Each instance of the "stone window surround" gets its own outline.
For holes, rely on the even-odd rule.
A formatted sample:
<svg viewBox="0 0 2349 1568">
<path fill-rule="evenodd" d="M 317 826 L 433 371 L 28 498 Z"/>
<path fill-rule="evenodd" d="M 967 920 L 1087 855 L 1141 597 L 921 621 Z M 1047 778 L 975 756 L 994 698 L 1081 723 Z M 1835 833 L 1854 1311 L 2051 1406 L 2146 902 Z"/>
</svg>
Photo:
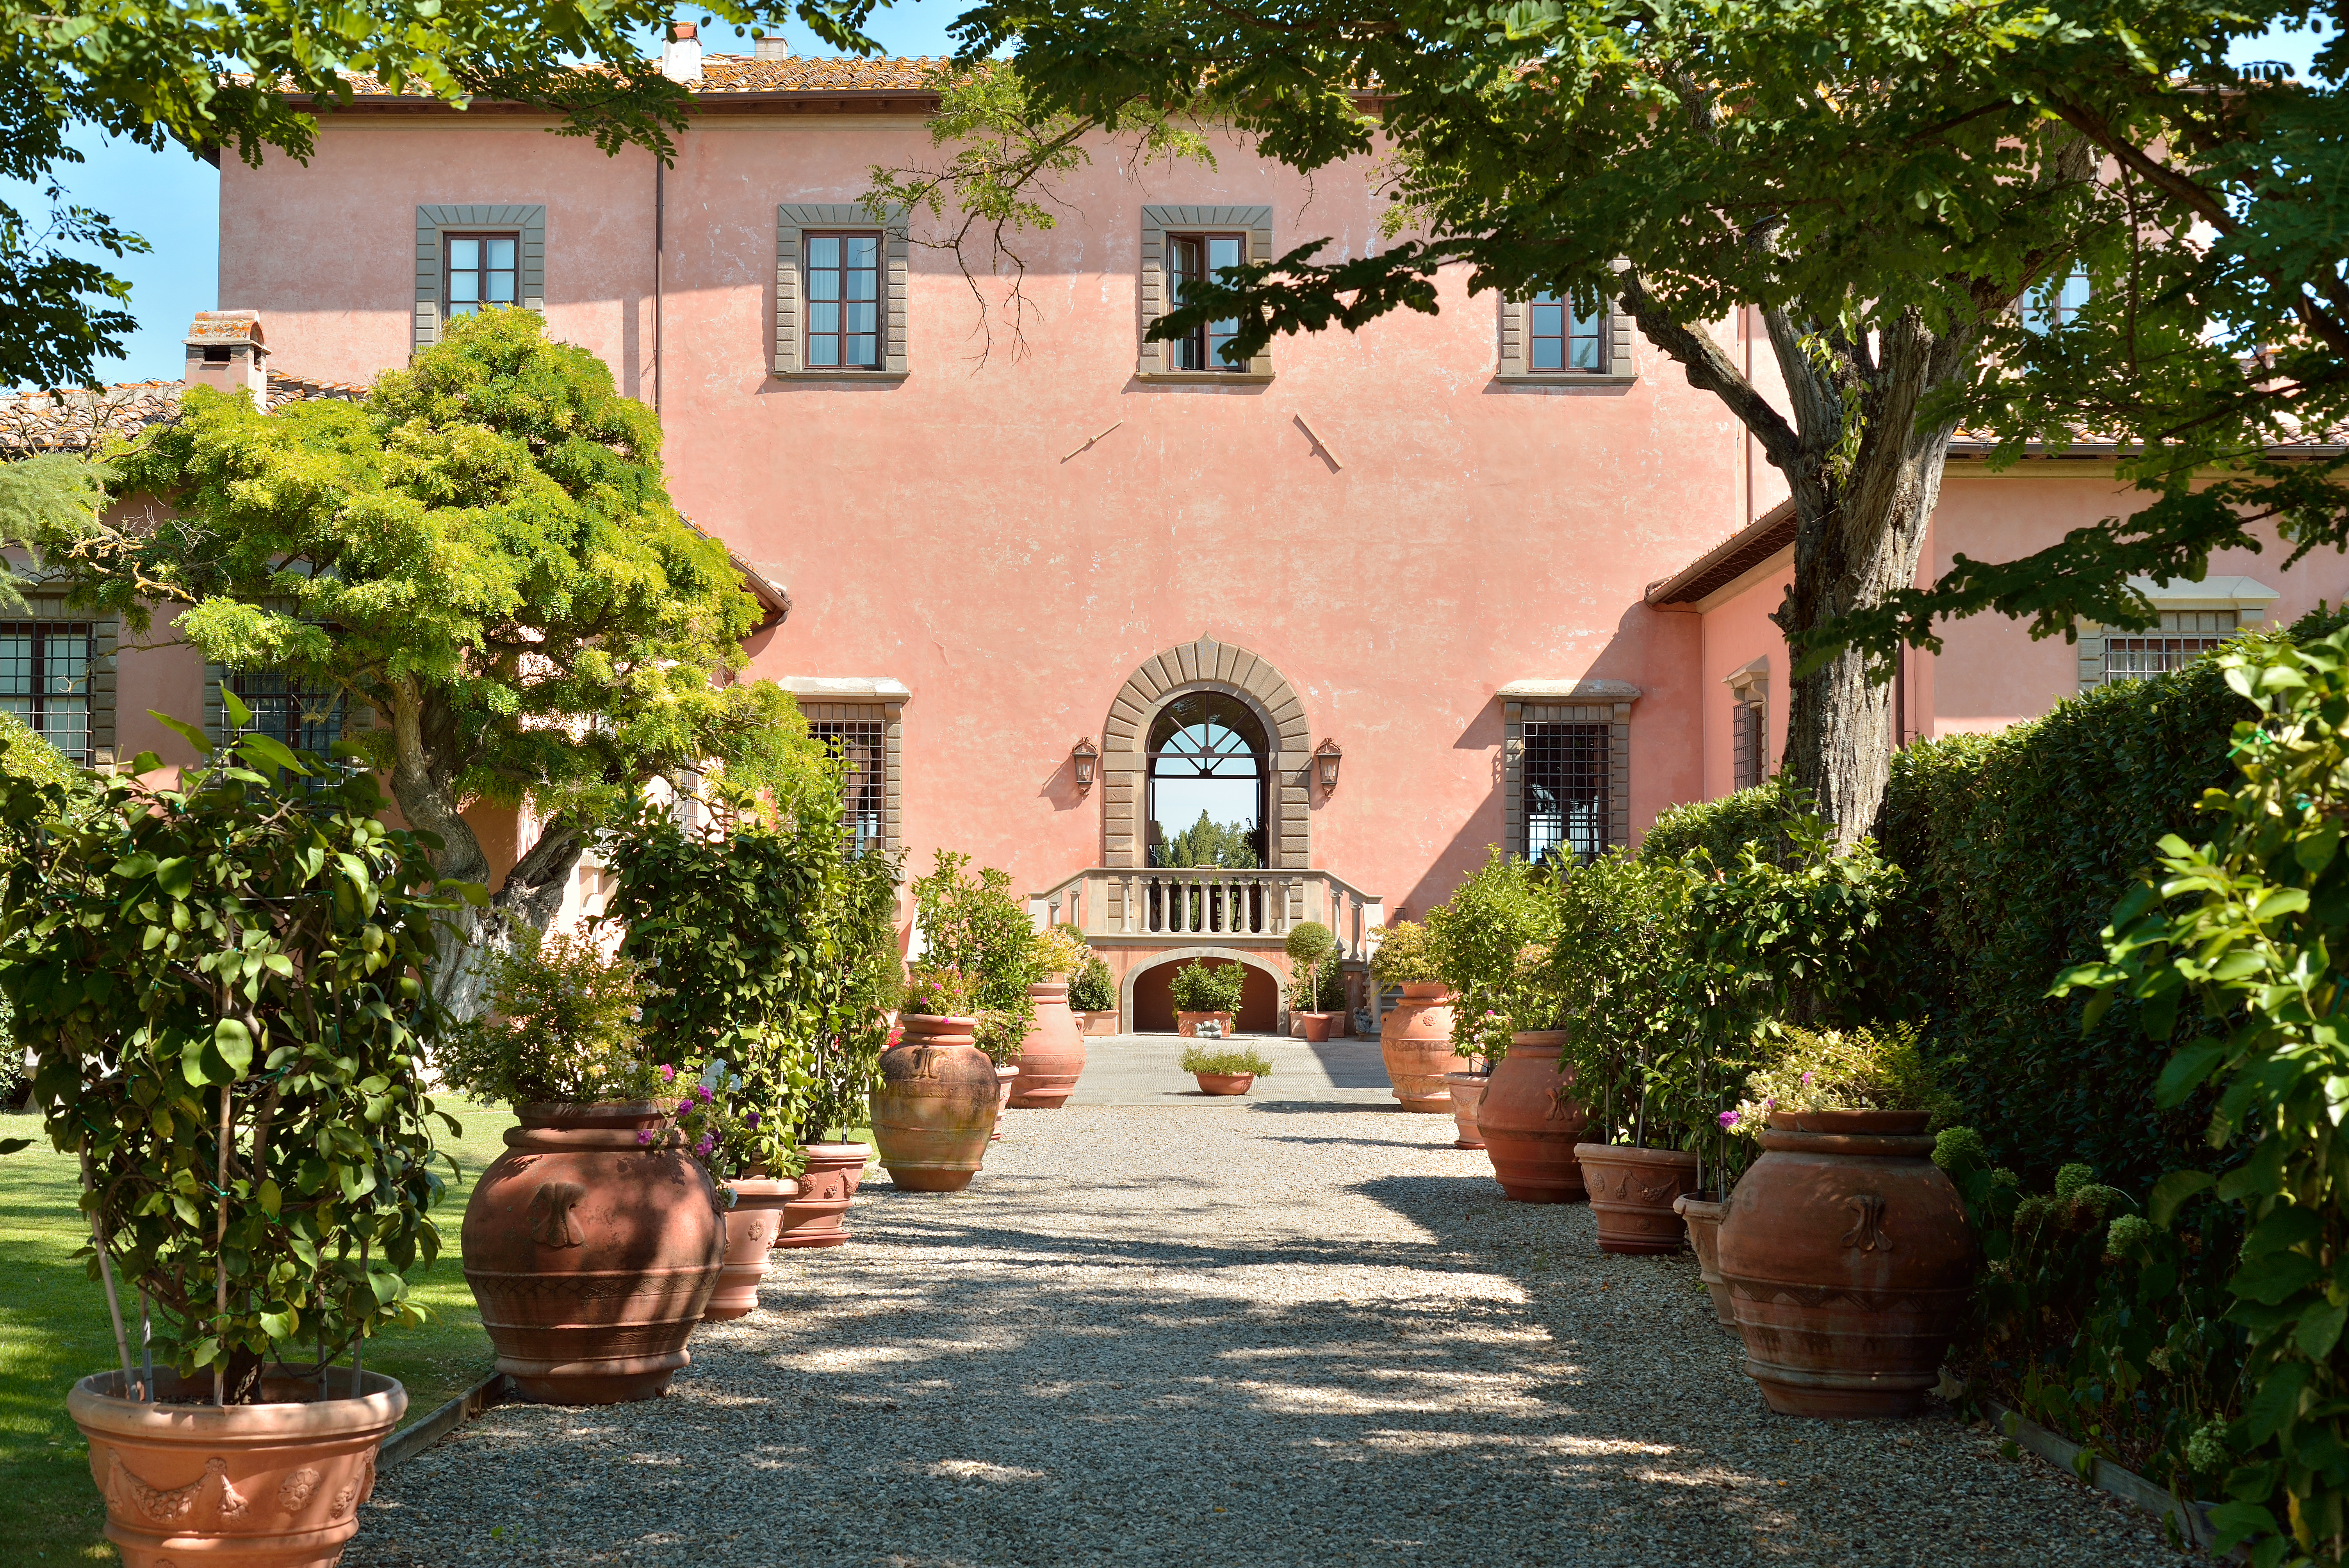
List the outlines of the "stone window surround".
<svg viewBox="0 0 2349 1568">
<path fill-rule="evenodd" d="M 1764 655 L 1754 659 L 1724 677 L 1723 684 L 1729 687 L 1734 707 L 1755 711 L 1752 721 L 1762 725 L 1757 748 L 1760 754 L 1762 777 L 1748 782 L 1760 783 L 1767 777 L 1768 657 Z M 1733 749 L 1733 784 L 1735 785 L 1737 758 Z"/>
<path fill-rule="evenodd" d="M 826 715 L 823 709 L 861 710 L 853 717 L 878 717 L 883 724 L 883 852 L 895 852 L 903 847 L 901 808 L 901 769 L 903 711 L 911 691 L 902 683 L 887 676 L 842 677 L 785 676 L 777 683 L 792 695 L 802 712 L 814 717 L 847 717 L 849 714 Z"/>
<path fill-rule="evenodd" d="M 0 615 L 0 620 L 22 623 L 88 624 L 92 628 L 92 656 L 88 673 L 90 687 L 90 764 L 96 768 L 111 767 L 117 759 L 117 655 L 119 626 L 115 617 L 71 608 L 57 594 L 45 595 L 27 585 L 25 609 Z"/>
<path fill-rule="evenodd" d="M 1602 679 L 1568 680 L 1529 678 L 1509 682 L 1495 692 L 1504 709 L 1504 777 L 1505 842 L 1507 853 L 1522 859 L 1526 852 L 1522 775 L 1525 726 L 1529 723 L 1601 723 L 1609 725 L 1609 845 L 1629 849 L 1629 731 L 1631 705 L 1641 696 L 1640 689 L 1624 682 Z"/>
<path fill-rule="evenodd" d="M 1114 697 L 1103 725 L 1100 781 L 1103 815 L 1103 864 L 1112 868 L 1146 868 L 1146 750 L 1150 727 L 1160 709 L 1179 695 L 1196 690 L 1222 691 L 1247 704 L 1261 721 L 1272 750 L 1265 759 L 1271 808 L 1278 831 L 1267 834 L 1275 870 L 1304 871 L 1310 868 L 1310 798 L 1311 743 L 1302 701 L 1292 686 L 1269 661 L 1244 648 L 1219 643 L 1205 633 L 1197 640 L 1162 651 L 1137 667 Z"/>
<path fill-rule="evenodd" d="M 2281 594 L 2276 591 L 2245 576 L 2209 577 L 2199 583 L 2174 582 L 2165 585 L 2143 576 L 2130 576 L 2128 584 L 2149 601 L 2156 611 L 2234 610 L 2243 624 L 2256 624 Z M 2106 634 L 2129 635 L 2142 634 L 2083 620 L 2077 644 L 2077 690 L 2084 694 L 2103 683 Z"/>
<path fill-rule="evenodd" d="M 862 203 L 783 203 L 778 205 L 774 325 L 771 375 L 790 379 L 876 382 L 903 380 L 909 375 L 907 347 L 907 302 L 909 266 L 909 230 L 905 213 L 896 211 L 879 222 Z M 809 230 L 879 230 L 885 237 L 881 286 L 882 366 L 879 369 L 802 366 L 802 232 Z"/>
<path fill-rule="evenodd" d="M 416 207 L 415 295 L 412 348 L 419 349 L 439 341 L 443 325 L 443 236 L 452 232 L 512 231 L 519 236 L 517 296 L 522 307 L 544 314 L 545 205 L 542 204 L 420 204 Z"/>
<path fill-rule="evenodd" d="M 1527 363 L 1528 302 L 1502 299 L 1498 307 L 1498 359 L 1495 378 L 1504 382 L 1564 387 L 1612 387 L 1630 385 L 1638 380 L 1633 323 L 1614 297 L 1605 300 L 1607 365 L 1603 372 L 1529 369 Z M 1619 263 L 1619 271 L 1629 263 Z"/>
<path fill-rule="evenodd" d="M 1143 206 L 1138 286 L 1139 333 L 1143 335 L 1171 306 L 1165 296 L 1164 243 L 1167 233 L 1247 232 L 1250 263 L 1272 260 L 1272 208 L 1268 205 L 1149 205 Z M 1134 378 L 1150 384 L 1247 385 L 1270 382 L 1275 372 L 1269 349 L 1250 360 L 1246 370 L 1173 370 L 1165 367 L 1164 345 L 1141 336 Z"/>
</svg>

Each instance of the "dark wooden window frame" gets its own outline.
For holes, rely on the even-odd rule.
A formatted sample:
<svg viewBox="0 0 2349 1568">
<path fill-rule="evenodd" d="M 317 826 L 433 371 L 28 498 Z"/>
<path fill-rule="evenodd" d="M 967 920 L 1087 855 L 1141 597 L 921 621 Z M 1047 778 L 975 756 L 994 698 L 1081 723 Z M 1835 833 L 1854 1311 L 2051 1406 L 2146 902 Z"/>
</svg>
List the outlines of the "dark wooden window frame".
<svg viewBox="0 0 2349 1568">
<path fill-rule="evenodd" d="M 802 232 L 801 346 L 802 366 L 812 370 L 878 371 L 886 365 L 888 353 L 886 298 L 888 235 L 879 228 L 807 229 Z M 868 301 L 854 302 L 845 294 L 848 277 L 854 270 L 847 265 L 844 253 L 840 266 L 827 269 L 817 266 L 813 249 L 822 240 L 869 240 L 873 245 L 873 293 Z M 848 358 L 848 339 L 867 335 L 848 333 L 844 310 L 836 331 L 820 332 L 813 326 L 818 306 L 826 304 L 848 304 L 867 302 L 874 310 L 873 351 L 869 361 L 852 363 Z M 823 270 L 837 273 L 843 292 L 831 300 L 818 298 L 813 279 Z M 830 365 L 818 363 L 812 347 L 819 339 L 830 339 L 836 346 L 839 358 Z"/>
<path fill-rule="evenodd" d="M 1243 230 L 1169 231 L 1164 237 L 1165 296 L 1169 312 L 1180 306 L 1184 284 L 1206 279 L 1223 268 L 1209 263 L 1207 246 L 1217 241 L 1228 241 L 1237 248 L 1237 262 L 1228 264 L 1244 264 L 1250 256 L 1250 235 Z M 1168 369 L 1178 371 L 1217 371 L 1247 373 L 1250 368 L 1248 362 L 1229 363 L 1217 352 L 1237 332 L 1216 334 L 1210 323 L 1195 328 L 1179 339 L 1164 340 Z M 1176 260 L 1185 247 L 1195 248 L 1199 270 L 1195 273 L 1183 272 Z M 1237 319 L 1228 324 L 1237 328 Z"/>
<path fill-rule="evenodd" d="M 88 766 L 95 761 L 98 748 L 98 721 L 96 683 L 101 655 L 96 623 L 85 621 L 13 620 L 0 623 L 0 636 L 26 636 L 31 639 L 24 695 L 6 694 L 10 700 L 25 700 L 28 707 L 22 722 L 71 759 Z M 80 676 L 72 690 L 61 692 L 47 689 L 56 678 L 48 669 L 50 644 L 78 635 L 86 649 Z M 67 709 L 79 709 L 82 746 L 77 750 L 60 744 L 57 727 L 47 722 L 51 703 L 60 698 Z"/>
<path fill-rule="evenodd" d="M 445 321 L 458 316 L 460 304 L 472 306 L 470 315 L 488 305 L 518 306 L 522 302 L 523 245 L 522 235 L 513 230 L 451 230 L 441 232 L 442 314 Z M 460 242 L 477 242 L 485 245 L 492 241 L 506 241 L 513 245 L 513 265 L 506 268 L 491 268 L 486 253 L 481 257 L 481 264 L 471 269 L 459 269 L 453 264 L 452 247 Z M 471 270 L 478 277 L 476 299 L 461 302 L 454 298 L 453 275 L 460 270 Z M 493 273 L 511 273 L 510 298 L 502 301 L 487 298 L 487 281 Z"/>
<path fill-rule="evenodd" d="M 1601 375 L 1609 372 L 1609 314 L 1603 306 L 1595 316 L 1578 317 L 1569 298 L 1545 292 L 1535 295 L 1526 307 L 1527 368 L 1531 373 L 1545 375 Z M 1591 363 L 1580 365 L 1574 363 L 1576 346 L 1588 343 Z M 1542 364 L 1544 344 L 1557 345 L 1557 364 Z M 1550 324 L 1547 313 L 1555 313 L 1556 332 L 1542 330 Z"/>
</svg>

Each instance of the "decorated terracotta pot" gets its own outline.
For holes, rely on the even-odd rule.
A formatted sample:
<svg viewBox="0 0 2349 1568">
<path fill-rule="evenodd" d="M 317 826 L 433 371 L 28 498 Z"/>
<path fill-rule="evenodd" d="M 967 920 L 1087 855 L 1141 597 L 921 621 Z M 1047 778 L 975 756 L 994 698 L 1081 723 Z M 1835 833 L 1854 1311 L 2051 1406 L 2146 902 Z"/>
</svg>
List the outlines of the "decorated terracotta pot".
<svg viewBox="0 0 2349 1568">
<path fill-rule="evenodd" d="M 740 1176 L 727 1183 L 736 1201 L 725 1212 L 726 1247 L 718 1285 L 705 1312 L 705 1321 L 731 1321 L 757 1309 L 758 1291 L 769 1253 L 781 1228 L 785 1205 L 800 1190 L 795 1180 Z"/>
<path fill-rule="evenodd" d="M 1557 1058 L 1567 1039 L 1564 1031 L 1537 1031 L 1515 1034 L 1510 1053 L 1493 1069 L 1477 1111 L 1477 1124 L 1496 1177 L 1508 1199 L 1520 1202 L 1559 1202 L 1580 1201 L 1586 1196 L 1585 1182 L 1574 1150 L 1588 1117 L 1571 1095 L 1572 1071 L 1559 1068 Z"/>
<path fill-rule="evenodd" d="M 638 1135 L 657 1127 L 660 1109 L 649 1101 L 592 1104 L 532 1104 L 516 1108 L 522 1125 L 505 1132 L 506 1151 L 484 1171 L 468 1202 L 461 1230 L 464 1274 L 479 1305 L 483 1327 L 499 1353 L 497 1366 L 524 1399 L 568 1406 L 613 1403 L 656 1398 L 688 1362 L 687 1339 L 704 1314 L 723 1261 L 726 1235 L 719 1199 L 701 1165 L 679 1150 L 643 1147 Z"/>
<path fill-rule="evenodd" d="M 1402 986 L 1402 1000 L 1381 1022 L 1380 1037 L 1381 1054 L 1395 1098 L 1405 1111 L 1453 1113 L 1454 1109 L 1447 1080 L 1463 1064 L 1453 1049 L 1454 1010 L 1448 990 L 1440 984 L 1413 982 Z"/>
<path fill-rule="evenodd" d="M 1220 1024 L 1223 1037 L 1230 1038 L 1236 1034 L 1236 1015 L 1228 1012 L 1177 1012 L 1178 1037 L 1195 1037 L 1199 1024 L 1213 1020 Z"/>
<path fill-rule="evenodd" d="M 1068 1005 L 1068 985 L 1062 980 L 1030 985 L 1029 992 L 1035 1004 L 1036 1018 L 1023 1040 L 1019 1056 L 1014 1060 L 1019 1071 L 1009 1102 L 1010 1107 L 1026 1109 L 1061 1109 L 1076 1087 L 1086 1059 L 1082 1027 Z"/>
<path fill-rule="evenodd" d="M 850 1238 L 843 1220 L 858 1188 L 871 1150 L 862 1142 L 807 1145 L 803 1150 L 805 1168 L 798 1180 L 799 1192 L 785 1202 L 776 1247 L 785 1249 L 839 1246 Z"/>
<path fill-rule="evenodd" d="M 998 1099 L 997 1116 L 989 1138 L 989 1141 L 1001 1140 L 1004 1130 L 1004 1111 L 1009 1107 L 1019 1071 L 1017 1066 L 998 1064 L 995 1068 L 998 1083 Z"/>
<path fill-rule="evenodd" d="M 1079 1014 L 1082 1035 L 1086 1037 L 1112 1037 L 1120 1032 L 1121 1014 L 1116 1008 L 1095 1011 L 1088 1011 Z"/>
<path fill-rule="evenodd" d="M 1244 1095 L 1249 1091 L 1256 1075 L 1252 1073 L 1225 1074 L 1198 1073 L 1194 1075 L 1202 1093 L 1212 1096 L 1230 1096 Z"/>
<path fill-rule="evenodd" d="M 1951 1180 L 1933 1163 L 1925 1112 L 1775 1112 L 1760 1139 L 1764 1151 L 1733 1191 L 1719 1233 L 1719 1265 L 1746 1349 L 1746 1366 L 1773 1409 L 1788 1414 L 1842 1418 L 1896 1416 L 1914 1411 L 1936 1382 L 1944 1351 L 1964 1306 L 1972 1274 L 1972 1242 L 1962 1203 Z"/>
<path fill-rule="evenodd" d="M 155 1375 L 160 1403 L 126 1397 L 124 1374 L 116 1370 L 80 1379 L 67 1394 L 67 1412 L 88 1439 L 90 1470 L 107 1502 L 106 1537 L 117 1545 L 126 1568 L 167 1568 L 173 1563 L 203 1563 L 209 1568 L 332 1568 L 358 1528 L 357 1511 L 373 1491 L 378 1450 L 403 1417 L 409 1401 L 401 1384 L 378 1373 L 362 1372 L 355 1397 L 347 1366 L 327 1369 L 327 1398 L 319 1398 L 320 1379 L 270 1368 L 262 1379 L 258 1403 L 222 1407 L 174 1401 L 210 1398 L 209 1373 L 184 1384 L 167 1367 Z"/>
<path fill-rule="evenodd" d="M 1698 1161 L 1693 1152 L 1584 1142 L 1574 1148 L 1596 1219 L 1599 1248 L 1603 1252 L 1630 1254 L 1678 1253 L 1686 1227 L 1673 1207 L 1676 1199 L 1697 1187 Z"/>
<path fill-rule="evenodd" d="M 1718 1267 L 1718 1232 L 1727 1204 L 1705 1201 L 1692 1191 L 1675 1200 L 1674 1208 L 1685 1222 L 1690 1242 L 1719 1324 L 1734 1328 L 1736 1321 L 1730 1295 Z"/>
<path fill-rule="evenodd" d="M 1478 1150 L 1486 1148 L 1477 1120 L 1479 1104 L 1490 1081 L 1489 1077 L 1482 1073 L 1460 1071 L 1446 1073 L 1444 1079 L 1455 1120 L 1456 1133 L 1454 1148 Z"/>
<path fill-rule="evenodd" d="M 906 1015 L 902 1020 L 903 1042 L 884 1052 L 880 1059 L 881 1082 L 870 1094 L 872 1127 L 880 1160 L 899 1188 L 926 1192 L 964 1190 L 978 1171 L 1004 1096 L 994 1064 L 973 1045 L 976 1018 Z"/>
</svg>

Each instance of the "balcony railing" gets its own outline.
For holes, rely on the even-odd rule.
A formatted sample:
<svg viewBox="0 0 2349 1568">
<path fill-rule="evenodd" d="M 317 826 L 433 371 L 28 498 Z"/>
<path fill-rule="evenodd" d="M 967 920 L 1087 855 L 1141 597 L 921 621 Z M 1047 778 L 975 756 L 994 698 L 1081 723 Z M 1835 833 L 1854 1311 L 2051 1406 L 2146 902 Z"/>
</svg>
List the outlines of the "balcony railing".
<svg viewBox="0 0 2349 1568">
<path fill-rule="evenodd" d="M 1092 867 L 1078 872 L 1046 892 L 1030 895 L 1030 910 L 1040 924 L 1067 922 L 1091 937 L 1178 938 L 1203 944 L 1280 939 L 1299 921 L 1319 921 L 1335 934 L 1344 958 L 1364 958 L 1371 933 L 1383 924 L 1383 903 L 1329 872 L 1318 871 Z"/>
</svg>

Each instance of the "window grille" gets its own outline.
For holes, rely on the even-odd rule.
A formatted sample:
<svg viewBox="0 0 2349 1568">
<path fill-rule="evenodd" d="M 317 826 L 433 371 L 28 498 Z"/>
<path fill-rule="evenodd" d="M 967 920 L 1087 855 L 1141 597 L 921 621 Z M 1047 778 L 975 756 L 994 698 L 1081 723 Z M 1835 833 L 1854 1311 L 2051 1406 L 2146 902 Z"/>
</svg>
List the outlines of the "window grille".
<svg viewBox="0 0 2349 1568">
<path fill-rule="evenodd" d="M 1526 723 L 1523 740 L 1522 781 L 1526 858 L 1535 861 L 1568 856 L 1587 863 L 1609 846 L 1609 727 L 1602 723 Z"/>
<path fill-rule="evenodd" d="M 1168 235 L 1165 243 L 1169 309 L 1181 305 L 1189 284 L 1212 278 L 1221 270 L 1239 265 L 1246 257 L 1246 236 L 1237 234 Z M 1236 318 L 1211 322 L 1165 344 L 1170 369 L 1188 371 L 1247 369 L 1246 362 L 1236 365 L 1224 358 L 1220 351 L 1237 333 L 1238 322 Z"/>
<path fill-rule="evenodd" d="M 449 235 L 445 241 L 446 313 L 451 317 L 475 314 L 485 305 L 512 305 L 517 303 L 516 281 L 519 243 L 516 235 Z"/>
<path fill-rule="evenodd" d="M 1577 311 L 1568 300 L 1550 292 L 1535 294 L 1527 310 L 1528 368 L 1536 372 L 1569 370 L 1597 373 L 1603 370 L 1605 315 L 1586 315 Z"/>
<path fill-rule="evenodd" d="M 2090 283 L 2085 273 L 2075 272 L 2060 279 L 2050 279 L 2027 294 L 2020 311 L 2025 329 L 2042 334 L 2067 325 L 2076 318 L 2090 300 Z"/>
<path fill-rule="evenodd" d="M 86 767 L 92 762 L 92 708 L 90 670 L 95 655 L 93 624 L 87 623 L 15 623 L 0 624 L 0 709 L 17 717 L 70 759 Z"/>
<path fill-rule="evenodd" d="M 856 852 L 885 849 L 885 721 L 879 718 L 825 718 L 811 721 L 810 732 L 847 762 L 848 773 L 843 784 L 844 833 Z"/>
<path fill-rule="evenodd" d="M 293 748 L 331 757 L 333 745 L 347 734 L 347 699 L 339 688 L 309 683 L 275 672 L 232 672 L 228 678 L 229 687 L 250 710 L 250 721 L 233 733 L 265 735 Z"/>
<path fill-rule="evenodd" d="M 2239 613 L 2234 610 L 2162 612 L 2158 631 L 2142 634 L 2108 633 L 2105 635 L 2103 680 L 2107 683 L 2175 671 L 2220 646 L 2239 629 Z"/>
<path fill-rule="evenodd" d="M 1767 776 L 1767 728 L 1765 706 L 1758 701 L 1740 697 L 1733 711 L 1733 789 L 1744 789 L 1764 783 Z"/>
<path fill-rule="evenodd" d="M 811 233 L 805 237 L 806 325 L 806 367 L 812 368 L 880 369 L 883 361 L 879 322 L 881 234 L 870 233 Z"/>
</svg>

